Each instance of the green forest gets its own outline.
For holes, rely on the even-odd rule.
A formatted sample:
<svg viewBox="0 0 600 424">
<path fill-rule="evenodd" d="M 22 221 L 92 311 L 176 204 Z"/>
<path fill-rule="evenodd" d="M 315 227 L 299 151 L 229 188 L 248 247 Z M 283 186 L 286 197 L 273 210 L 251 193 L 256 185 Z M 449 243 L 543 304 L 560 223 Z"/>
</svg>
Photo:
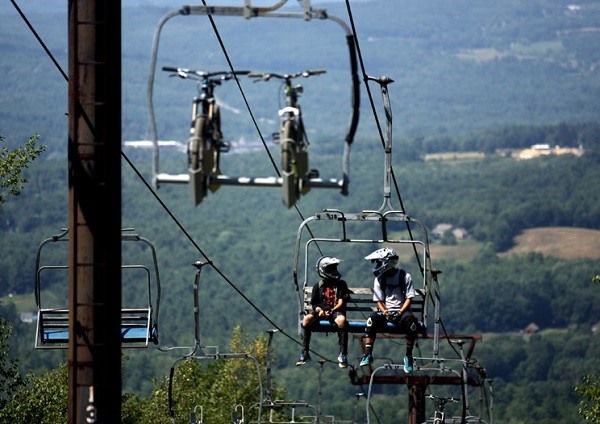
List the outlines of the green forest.
<svg viewBox="0 0 600 424">
<path fill-rule="evenodd" d="M 584 29 L 597 26 L 600 9 L 596 1 L 581 3 L 581 13 L 567 2 L 536 1 L 524 4 L 515 0 L 499 4 L 437 1 L 426 4 L 367 1 L 351 5 L 367 74 L 390 76 L 393 117 L 393 205 L 424 222 L 430 233 L 433 266 L 439 271 L 442 334 L 481 335 L 472 355 L 493 382 L 493 418 L 498 423 L 585 423 L 579 409 L 586 410 L 584 381 L 590 375 L 592 391 L 600 369 L 597 327 L 600 307 L 598 244 L 570 243 L 563 248 L 569 255 L 547 255 L 535 250 L 513 254 L 518 237 L 533 229 L 581 229 L 597 240 L 600 227 L 600 153 L 598 32 Z M 351 212 L 377 209 L 383 201 L 384 157 L 374 117 L 385 125 L 377 86 L 361 91 L 361 121 L 351 151 L 349 195 L 314 188 L 301 198 L 298 211 L 284 208 L 278 188 L 221 187 L 193 208 L 185 186 L 169 185 L 152 188 L 152 151 L 122 145 L 122 228 L 133 228 L 156 245 L 162 281 L 158 346 L 123 351 L 123 423 L 170 422 L 167 387 L 170 368 L 194 345 L 193 262 L 209 259 L 215 267 L 204 270 L 199 290 L 201 344 L 223 352 L 249 351 L 258 359 L 265 384 L 267 329 L 280 328 L 273 338 L 273 398 L 305 401 L 341 422 L 365 422 L 365 387 L 353 385 L 348 371 L 337 368 L 335 335 L 316 334 L 311 347 L 329 360 L 322 368 L 316 359 L 299 369 L 293 365 L 299 351 L 295 289 L 292 277 L 296 231 L 304 218 L 328 208 Z M 0 208 L 0 315 L 3 319 L 0 334 L 0 422 L 64 422 L 67 370 L 64 351 L 34 349 L 35 322 L 27 322 L 27 313 L 35 313 L 34 281 L 36 248 L 68 225 L 67 142 L 67 84 L 24 25 L 10 10 L 0 10 L 1 68 L 0 132 L 8 149 L 23 145 L 35 133 L 46 150 L 23 170 L 27 181 L 18 196 L 8 196 Z M 310 162 L 326 178 L 339 178 L 342 146 L 350 113 L 350 79 L 345 41 L 337 25 L 328 22 L 216 19 L 235 66 L 252 70 L 288 72 L 326 67 L 328 73 L 302 82 L 306 90 L 301 99 L 311 142 Z M 253 363 L 232 361 L 199 362 L 181 361 L 175 384 L 177 422 L 188 422 L 190 411 L 202 403 L 206 420 L 226 423 L 235 404 L 243 404 L 252 419 L 258 381 Z M 140 6 L 132 2 L 123 8 L 123 141 L 149 139 L 146 88 L 152 39 L 156 23 L 172 6 Z M 234 82 L 218 88 L 225 137 L 255 141 L 277 130 L 277 86 L 240 81 L 260 128 L 254 128 Z M 191 17 L 179 17 L 166 26 L 157 65 L 221 69 L 227 66 L 209 24 L 193 25 Z M 154 97 L 159 139 L 185 141 L 194 87 L 157 72 Z M 23 8 L 64 70 L 67 63 L 66 10 L 35 2 Z M 407 386 L 382 385 L 374 390 L 371 421 L 384 424 L 407 421 Z M 236 176 L 271 176 L 275 172 L 264 151 L 233 151 L 222 158 L 222 172 Z M 366 286 L 371 279 L 370 268 L 361 249 L 345 252 L 341 270 L 346 280 Z M 581 148 L 584 155 L 551 155 L 519 161 L 500 153 L 527 148 L 536 144 Z M 380 340 L 375 352 L 380 362 L 401 360 L 403 340 Z M 179 172 L 185 169 L 185 152 L 162 149 L 160 169 Z M 54 281 L 41 293 L 46 302 L 65 303 L 66 281 Z M 469 387 L 473 413 L 489 407 L 490 393 Z M 440 223 L 467 230 L 466 239 L 432 233 Z M 323 3 L 331 14 L 350 19 L 342 2 Z M 447 160 L 425 160 L 426 154 L 479 153 Z M 461 396 L 455 387 L 429 387 L 435 395 Z M 350 362 L 356 364 L 361 354 L 357 340 L 351 340 Z M 418 341 L 419 356 L 429 357 L 432 347 L 426 339 Z M 133 288 L 123 288 L 124 304 L 141 294 Z M 460 415 L 460 405 L 448 404 L 448 415 Z M 452 346 L 442 339 L 442 352 L 452 356 Z M 540 329 L 531 335 L 522 331 L 534 322 Z M 433 403 L 427 400 L 427 417 L 433 415 Z"/>
<path fill-rule="evenodd" d="M 402 196 L 412 211 L 430 227 L 443 221 L 466 227 L 473 236 L 466 240 L 432 239 L 433 246 L 445 244 L 456 249 L 472 244 L 479 246 L 475 255 L 457 260 L 432 257 L 434 267 L 440 269 L 442 325 L 449 334 L 482 334 L 474 355 L 494 381 L 494 415 L 499 422 L 518 416 L 518 422 L 576 422 L 580 399 L 573 389 L 584 375 L 598 373 L 598 338 L 591 333 L 597 322 L 600 291 L 592 279 L 598 272 L 596 259 L 568 260 L 532 252 L 524 255 L 499 255 L 512 246 L 506 241 L 531 227 L 569 227 L 598 228 L 598 193 L 586 181 L 598 180 L 597 157 L 585 154 L 581 157 L 545 157 L 522 162 L 496 157 L 479 160 L 436 162 L 414 161 L 394 170 L 397 181 L 404 181 Z M 230 281 L 224 281 L 209 269 L 203 275 L 200 290 L 200 333 L 205 345 L 226 348 L 237 325 L 257 337 L 273 326 L 259 314 L 263 313 L 288 334 L 297 338 L 291 272 L 298 217 L 282 205 L 277 189 L 223 187 L 194 209 L 190 206 L 186 191 L 179 187 L 163 187 L 157 192 L 177 219 Z M 22 194 L 2 205 L 2 249 L 2 284 L 13 297 L 3 296 L 2 313 L 15 327 L 9 344 L 11 355 L 19 359 L 20 369 L 42 371 L 63 362 L 63 353 L 32 349 L 35 326 L 19 321 L 21 312 L 33 311 L 33 277 L 36 245 L 66 226 L 65 162 L 39 159 L 30 167 L 36 178 L 30 178 Z M 157 203 L 139 188 L 140 180 L 126 165 L 123 173 L 123 228 L 132 227 L 156 244 L 163 282 L 160 323 L 160 347 L 190 345 L 193 341 L 192 283 L 195 270 L 189 265 L 202 257 Z M 380 205 L 380 172 L 366 172 L 379 167 L 382 159 L 373 156 L 355 168 L 355 190 L 366 194 L 358 198 L 314 190 L 300 200 L 301 209 L 309 214 L 330 206 L 353 212 Z M 272 378 L 285 389 L 286 398 L 315 402 L 318 363 L 308 364 L 301 374 L 293 365 L 299 347 L 281 335 L 272 342 L 277 358 Z M 124 389 L 141 397 L 156 392 L 152 387 L 166 377 L 176 356 L 151 348 L 126 352 Z M 346 371 L 327 368 L 324 393 L 328 414 L 347 418 L 357 387 L 350 385 Z M 402 418 L 406 413 L 405 402 L 388 404 L 386 400 L 406 396 L 405 387 L 385 387 L 385 396 L 372 400 L 381 423 Z M 350 280 L 365 279 L 369 271 L 361 257 L 348 257 L 343 270 Z M 333 337 L 315 336 L 314 349 L 334 361 Z M 243 170 L 258 153 L 233 156 L 232 167 Z M 397 357 L 395 343 L 380 342 L 381 357 Z M 64 282 L 58 282 L 43 295 L 53 300 L 64 292 Z M 534 335 L 525 335 L 520 332 L 533 321 L 542 329 Z M 147 168 L 139 151 L 125 151 L 129 158 Z M 431 345 L 424 339 L 419 346 L 425 357 Z M 358 346 L 352 347 L 351 356 L 360 357 Z M 314 161 L 326 163 L 332 159 L 325 155 Z M 244 197 L 244 208 L 239 207 L 239 197 Z M 244 293 L 245 300 L 235 292 L 236 288 Z"/>
</svg>

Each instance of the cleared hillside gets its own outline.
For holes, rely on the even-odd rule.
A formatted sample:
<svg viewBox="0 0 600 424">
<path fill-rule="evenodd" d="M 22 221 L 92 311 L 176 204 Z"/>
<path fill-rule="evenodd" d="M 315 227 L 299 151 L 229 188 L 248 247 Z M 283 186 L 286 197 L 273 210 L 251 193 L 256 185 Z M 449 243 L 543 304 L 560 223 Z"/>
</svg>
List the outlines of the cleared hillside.
<svg viewBox="0 0 600 424">
<path fill-rule="evenodd" d="M 547 227 L 543 228 L 536 228 L 525 231 L 515 239 L 516 246 L 503 254 L 518 254 L 530 252 L 539 252 L 546 256 L 554 256 L 563 259 L 600 259 L 600 230 L 580 228 L 560 227 Z"/>
<path fill-rule="evenodd" d="M 526 230 L 520 235 L 515 238 L 515 246 L 506 252 L 499 254 L 499 256 L 507 256 L 515 254 L 524 254 L 532 252 L 537 252 L 542 254 L 568 260 L 581 259 L 600 259 L 600 230 L 568 227 L 540 227 Z M 454 245 L 448 245 L 432 244 L 431 249 L 432 257 L 436 260 L 447 260 L 461 262 L 469 262 L 481 248 L 481 243 L 467 241 Z"/>
</svg>

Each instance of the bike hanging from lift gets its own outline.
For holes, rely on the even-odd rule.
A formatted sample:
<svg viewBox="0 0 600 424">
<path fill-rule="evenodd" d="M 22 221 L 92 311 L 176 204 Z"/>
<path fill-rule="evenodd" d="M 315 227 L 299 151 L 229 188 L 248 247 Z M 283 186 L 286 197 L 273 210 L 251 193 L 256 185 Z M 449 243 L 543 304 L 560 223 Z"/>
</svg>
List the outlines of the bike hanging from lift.
<svg viewBox="0 0 600 424">
<path fill-rule="evenodd" d="M 349 28 L 341 19 L 329 14 L 326 10 L 313 8 L 308 0 L 301 2 L 304 8 L 303 12 L 282 12 L 278 11 L 288 0 L 281 0 L 270 7 L 254 7 L 246 0 L 245 5 L 241 7 L 229 6 L 184 6 L 167 14 L 160 20 L 154 36 L 147 94 L 151 139 L 153 146 L 153 157 L 152 170 L 154 187 L 159 188 L 161 184 L 188 184 L 192 203 L 197 206 L 208 193 L 224 185 L 270 187 L 283 187 L 283 203 L 288 207 L 293 206 L 302 194 L 307 193 L 310 188 L 336 188 L 343 195 L 348 194 L 350 149 L 358 125 L 360 96 L 356 50 L 354 37 Z M 310 173 L 303 175 L 298 174 L 293 170 L 284 170 L 283 174 L 273 177 L 235 177 L 222 174 L 211 167 L 210 151 L 206 157 L 207 165 L 202 164 L 203 171 L 199 173 L 198 168 L 190 167 L 187 174 L 172 174 L 159 171 L 160 155 L 158 137 L 154 113 L 153 98 L 154 77 L 156 65 L 156 59 L 161 32 L 164 25 L 168 20 L 176 16 L 209 15 L 240 16 L 247 19 L 257 17 L 298 18 L 308 21 L 313 19 L 330 20 L 340 25 L 345 32 L 350 58 L 350 66 L 352 82 L 351 102 L 352 106 L 350 124 L 346 135 L 342 157 L 342 177 L 338 179 L 323 179 Z M 200 149 L 200 153 L 213 149 Z M 232 69 L 231 74 L 239 73 Z"/>
</svg>

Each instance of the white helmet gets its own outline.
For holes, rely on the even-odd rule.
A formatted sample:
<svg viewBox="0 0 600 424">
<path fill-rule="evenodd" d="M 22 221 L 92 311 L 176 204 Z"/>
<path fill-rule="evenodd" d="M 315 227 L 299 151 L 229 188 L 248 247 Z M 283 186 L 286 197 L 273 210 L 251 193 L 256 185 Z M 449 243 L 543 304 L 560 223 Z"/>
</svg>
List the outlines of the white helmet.
<svg viewBox="0 0 600 424">
<path fill-rule="evenodd" d="M 334 257 L 328 256 L 323 256 L 317 261 L 316 266 L 317 271 L 320 277 L 327 279 L 339 280 L 342 277 L 336 266 L 342 261 Z"/>
<path fill-rule="evenodd" d="M 367 260 L 370 260 L 374 265 L 374 269 L 373 274 L 377 277 L 381 276 L 382 274 L 396 266 L 398 262 L 398 255 L 392 248 L 384 247 L 373 252 L 364 258 Z"/>
</svg>

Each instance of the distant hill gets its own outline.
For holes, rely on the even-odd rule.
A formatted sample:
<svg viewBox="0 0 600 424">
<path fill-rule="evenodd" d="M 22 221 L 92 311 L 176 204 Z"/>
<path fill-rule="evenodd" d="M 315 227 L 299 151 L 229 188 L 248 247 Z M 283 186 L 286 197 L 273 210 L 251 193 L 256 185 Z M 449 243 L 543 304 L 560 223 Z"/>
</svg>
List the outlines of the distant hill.
<svg viewBox="0 0 600 424">
<path fill-rule="evenodd" d="M 597 121 L 600 102 L 599 43 L 600 6 L 592 1 L 573 9 L 568 2 L 506 0 L 501 2 L 440 1 L 422 2 L 375 0 L 351 2 L 353 20 L 364 66 L 357 75 L 387 75 L 395 81 L 389 88 L 394 116 L 393 131 L 398 135 L 451 136 L 513 125 L 549 125 Z M 344 140 L 350 116 L 351 75 L 344 28 L 330 20 L 276 19 L 215 16 L 215 21 L 227 54 L 236 68 L 268 72 L 293 72 L 310 68 L 325 68 L 327 74 L 301 81 L 305 89 L 302 100 L 308 130 L 315 143 Z M 17 142 L 38 131 L 50 154 L 66 156 L 65 142 L 67 131 L 67 83 L 11 4 L 0 10 L 1 95 L 0 130 L 9 142 Z M 194 85 L 167 77 L 159 68 L 166 65 L 217 71 L 229 66 L 206 16 L 178 16 L 165 23 L 160 40 L 154 88 L 154 106 L 160 140 L 186 140 L 190 103 L 196 92 Z M 153 39 L 157 24 L 166 14 L 183 6 L 171 1 L 130 1 L 122 1 L 123 141 L 148 139 L 147 87 Z M 64 71 L 68 60 L 66 6 L 63 2 L 34 0 L 20 3 L 20 7 Z M 255 84 L 246 78 L 240 83 L 262 133 L 267 135 L 276 130 L 278 84 Z M 216 91 L 219 98 L 242 112 L 238 115 L 222 110 L 223 129 L 228 139 L 258 140 L 258 135 L 236 84 L 225 84 Z M 365 83 L 361 80 L 361 115 L 357 136 L 378 136 Z M 310 2 L 349 25 L 350 17 L 344 1 Z M 382 109 L 379 87 L 369 85 L 376 108 Z M 288 1 L 285 11 L 301 12 L 300 2 Z M 223 3 L 241 6 L 244 2 L 228 0 Z M 271 2 L 256 0 L 261 5 Z"/>
</svg>

